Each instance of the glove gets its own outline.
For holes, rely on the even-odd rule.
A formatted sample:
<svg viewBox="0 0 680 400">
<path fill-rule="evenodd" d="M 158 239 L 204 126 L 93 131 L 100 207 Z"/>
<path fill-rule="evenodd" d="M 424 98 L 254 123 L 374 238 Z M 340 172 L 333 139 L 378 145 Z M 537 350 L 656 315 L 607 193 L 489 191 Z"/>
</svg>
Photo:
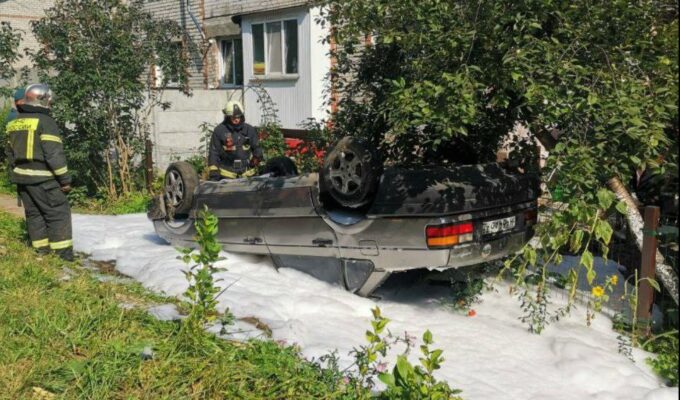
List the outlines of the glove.
<svg viewBox="0 0 680 400">
<path fill-rule="evenodd" d="M 219 171 L 214 171 L 214 170 L 209 172 L 209 180 L 213 181 L 217 181 L 221 180 L 221 176 Z"/>
<path fill-rule="evenodd" d="M 64 193 L 67 193 L 71 191 L 72 189 L 72 188 L 69 184 L 61 186 L 60 190 Z"/>
<path fill-rule="evenodd" d="M 260 159 L 256 157 L 253 157 L 250 162 L 250 164 L 251 168 L 255 168 L 259 166 L 260 162 Z"/>
</svg>

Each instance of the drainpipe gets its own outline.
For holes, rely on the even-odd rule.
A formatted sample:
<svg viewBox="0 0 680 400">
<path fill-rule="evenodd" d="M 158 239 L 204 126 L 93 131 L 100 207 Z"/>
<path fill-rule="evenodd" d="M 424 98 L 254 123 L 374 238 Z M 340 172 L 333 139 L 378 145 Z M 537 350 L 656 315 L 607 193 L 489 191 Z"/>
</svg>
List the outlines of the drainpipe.
<svg viewBox="0 0 680 400">
<path fill-rule="evenodd" d="M 187 9 L 188 13 L 192 20 L 196 28 L 199 32 L 201 35 L 202 40 L 205 41 L 206 39 L 205 35 L 197 19 L 193 14 L 191 10 L 191 7 L 190 0 L 185 0 L 185 5 Z"/>
</svg>

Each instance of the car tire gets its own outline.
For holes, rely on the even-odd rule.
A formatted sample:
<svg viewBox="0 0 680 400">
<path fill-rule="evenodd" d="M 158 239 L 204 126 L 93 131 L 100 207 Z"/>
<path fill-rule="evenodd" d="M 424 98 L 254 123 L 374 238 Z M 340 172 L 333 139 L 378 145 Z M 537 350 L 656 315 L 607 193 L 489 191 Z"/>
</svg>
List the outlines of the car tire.
<svg viewBox="0 0 680 400">
<path fill-rule="evenodd" d="M 380 172 L 380 165 L 377 155 L 365 142 L 353 137 L 343 137 L 326 155 L 321 173 L 322 184 L 334 200 L 342 206 L 350 208 L 358 208 L 366 205 L 371 202 L 376 191 Z"/>
<path fill-rule="evenodd" d="M 180 161 L 171 164 L 166 170 L 164 182 L 164 193 L 167 214 L 176 217 L 186 216 L 193 205 L 193 200 L 194 192 L 199 183 L 199 177 L 193 166 L 189 162 Z"/>
<path fill-rule="evenodd" d="M 280 156 L 269 159 L 266 164 L 263 171 L 264 174 L 271 174 L 272 177 L 290 177 L 298 175 L 297 167 L 293 161 L 289 158 L 285 156 Z"/>
</svg>

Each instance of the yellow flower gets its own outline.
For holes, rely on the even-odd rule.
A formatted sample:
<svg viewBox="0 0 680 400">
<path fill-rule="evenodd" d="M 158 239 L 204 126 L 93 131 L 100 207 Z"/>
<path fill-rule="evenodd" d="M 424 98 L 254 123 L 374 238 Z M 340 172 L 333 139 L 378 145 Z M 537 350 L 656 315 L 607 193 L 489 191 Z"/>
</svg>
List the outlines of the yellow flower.
<svg viewBox="0 0 680 400">
<path fill-rule="evenodd" d="M 617 286 L 618 280 L 618 276 L 616 275 L 612 275 L 610 278 L 610 280 L 611 284 L 615 286 L 616 284 Z"/>
<path fill-rule="evenodd" d="M 604 288 L 601 286 L 596 286 L 592 288 L 592 295 L 596 297 L 597 298 L 602 297 L 604 294 Z"/>
</svg>

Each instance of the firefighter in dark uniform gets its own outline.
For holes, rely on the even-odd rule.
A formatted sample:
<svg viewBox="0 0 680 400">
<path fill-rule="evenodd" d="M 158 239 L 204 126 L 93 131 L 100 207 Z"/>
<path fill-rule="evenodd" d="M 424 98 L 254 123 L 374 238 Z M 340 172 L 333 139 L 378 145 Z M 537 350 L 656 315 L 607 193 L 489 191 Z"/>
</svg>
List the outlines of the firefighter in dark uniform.
<svg viewBox="0 0 680 400">
<path fill-rule="evenodd" d="M 18 109 L 23 103 L 25 95 L 25 88 L 17 88 L 14 93 L 14 108 L 11 109 L 6 121 L 8 123 L 15 119 L 19 113 Z"/>
<path fill-rule="evenodd" d="M 28 86 L 25 91 L 24 104 L 19 106 L 17 118 L 8 124 L 6 130 L 8 138 L 8 157 L 12 182 L 17 185 L 18 192 L 25 209 L 27 227 L 32 246 L 40 253 L 46 253 L 50 250 L 55 251 L 62 259 L 73 261 L 71 215 L 69 204 L 65 194 L 71 189 L 71 178 L 68 172 L 59 128 L 53 118 L 49 115 L 52 99 L 52 92 L 46 84 L 34 84 Z"/>
<path fill-rule="evenodd" d="M 245 122 L 242 105 L 237 101 L 229 101 L 223 111 L 225 116 L 224 121 L 215 128 L 211 138 L 208 162 L 210 180 L 218 181 L 222 179 L 230 179 L 253 176 L 257 173 L 257 167 L 263 156 L 263 152 L 259 144 L 259 139 L 256 129 Z"/>
</svg>

